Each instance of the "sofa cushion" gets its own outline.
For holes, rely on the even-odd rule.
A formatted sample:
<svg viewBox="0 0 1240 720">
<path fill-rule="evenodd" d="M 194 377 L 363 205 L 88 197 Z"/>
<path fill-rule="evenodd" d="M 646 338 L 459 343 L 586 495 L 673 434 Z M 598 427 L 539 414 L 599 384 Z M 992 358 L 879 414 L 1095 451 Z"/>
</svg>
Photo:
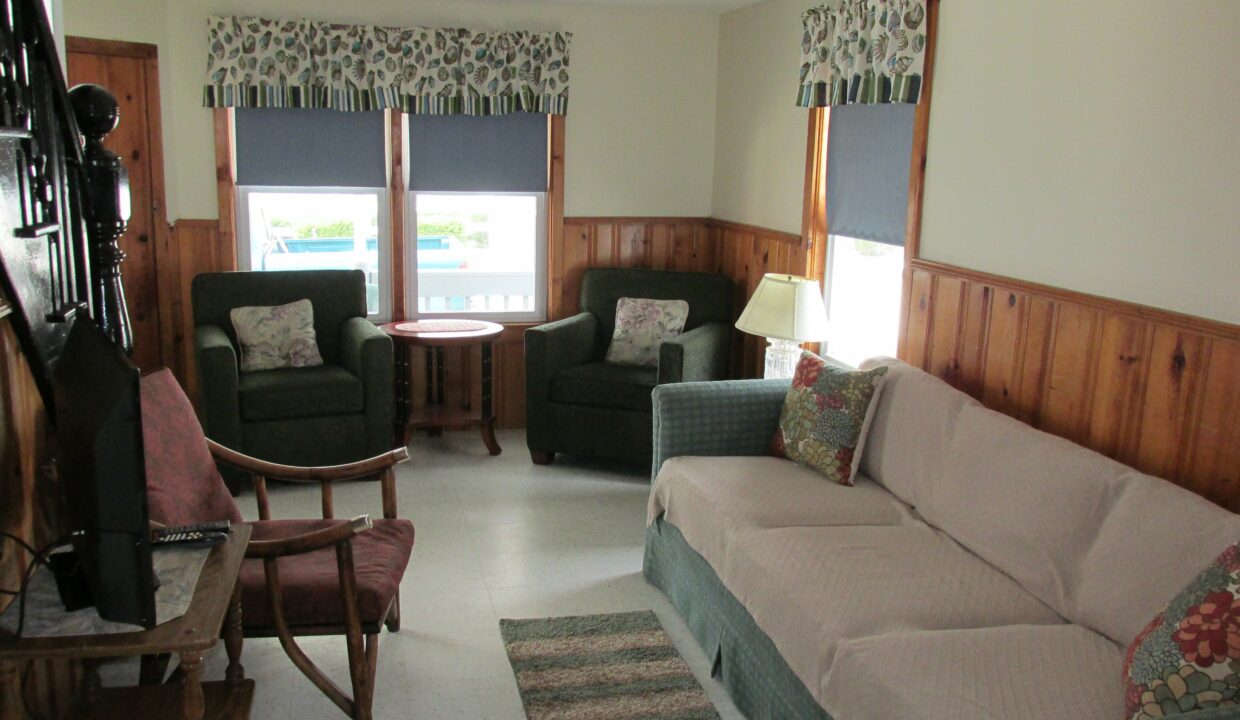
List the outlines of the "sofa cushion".
<svg viewBox="0 0 1240 720">
<path fill-rule="evenodd" d="M 771 445 L 772 454 L 813 468 L 829 480 L 840 485 L 852 485 L 876 404 L 888 368 L 883 366 L 863 371 L 840 368 L 809 351 L 802 353 L 792 380 Z"/>
<path fill-rule="evenodd" d="M 911 513 L 897 498 L 864 476 L 858 476 L 854 487 L 846 487 L 827 482 L 814 470 L 782 459 L 759 457 L 674 457 L 665 462 L 655 480 L 648 504 L 648 522 L 652 523 L 661 515 L 678 528 L 688 544 L 719 572 L 723 569 L 728 539 L 744 528 L 771 528 L 801 526 L 895 525 L 911 521 Z"/>
<path fill-rule="evenodd" d="M 1126 717 L 1139 720 L 1205 708 L 1236 706 L 1240 700 L 1240 682 L 1235 671 L 1240 662 L 1240 542 L 1229 547 L 1172 600 L 1168 607 L 1151 621 L 1129 648 L 1124 665 Z"/>
<path fill-rule="evenodd" d="M 851 720 L 889 720 L 893 718 L 917 718 L 921 720 L 960 720 L 971 718 L 1014 720 L 1119 720 L 1123 709 L 1122 686 L 1119 677 L 1124 652 L 1105 638 L 1077 625 L 1044 626 L 1015 625 L 999 627 L 928 632 L 906 632 L 849 640 L 840 644 L 830 671 L 822 681 L 821 695 L 825 709 L 835 717 Z"/>
<path fill-rule="evenodd" d="M 291 368 L 245 373 L 239 377 L 240 412 L 243 420 L 251 421 L 320 416 L 361 412 L 364 406 L 363 385 L 359 379 L 341 366 L 324 365 L 319 367 Z"/>
<path fill-rule="evenodd" d="M 978 405 L 961 409 L 944 462 L 942 479 L 927 488 L 917 509 L 922 517 L 1010 576 L 1070 621 L 1080 623 L 1124 646 L 1223 547 L 1240 537 L 1240 517 L 1164 480 L 1144 475 L 1100 454 Z M 1162 527 L 1175 527 L 1175 533 L 1150 531 Z"/>
<path fill-rule="evenodd" d="M 839 644 L 846 640 L 898 632 L 977 628 L 1015 624 L 1054 625 L 1064 620 L 1012 580 L 934 529 L 919 522 L 901 525 L 740 530 L 730 544 L 721 580 L 774 643 L 793 671 L 813 693 L 830 667 Z"/>
<path fill-rule="evenodd" d="M 945 451 L 942 479 L 924 490 L 918 511 L 926 520 L 1005 573 L 1071 621 L 1080 619 L 1072 610 L 1072 596 L 1080 577 L 1080 566 L 1100 524 L 1123 487 L 1122 478 L 1132 471 L 1127 467 L 1065 439 L 1045 433 L 1012 418 L 978 405 L 963 406 L 956 420 L 954 435 Z"/>
<path fill-rule="evenodd" d="M 978 405 L 977 401 L 925 372 L 894 359 L 878 358 L 862 363 L 862 370 L 887 364 L 889 369 L 870 429 L 859 469 L 910 505 L 920 505 L 922 492 L 940 478 L 947 448 L 954 432 L 956 418 L 965 407 Z"/>
<path fill-rule="evenodd" d="M 1079 584 L 1074 590 L 1071 617 L 1125 646 L 1225 547 L 1240 539 L 1240 516 L 1171 483 L 1132 471 L 1124 479 L 1122 491 L 1100 522 L 1094 541 L 1082 558 Z"/>
<path fill-rule="evenodd" d="M 549 394 L 551 401 L 560 403 L 630 410 L 650 413 L 652 406 L 651 394 L 657 382 L 657 367 L 647 367 L 615 364 L 604 362 L 593 362 L 569 368 L 560 372 L 551 380 Z"/>
</svg>

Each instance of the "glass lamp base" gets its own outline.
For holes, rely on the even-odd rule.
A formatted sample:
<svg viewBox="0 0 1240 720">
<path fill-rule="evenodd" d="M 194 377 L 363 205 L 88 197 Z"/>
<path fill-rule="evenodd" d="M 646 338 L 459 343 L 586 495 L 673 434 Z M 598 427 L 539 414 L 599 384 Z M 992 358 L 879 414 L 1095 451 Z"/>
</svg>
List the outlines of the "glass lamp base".
<svg viewBox="0 0 1240 720">
<path fill-rule="evenodd" d="M 768 379 L 792 379 L 801 354 L 801 349 L 795 341 L 772 338 L 767 338 L 769 344 L 765 351 L 764 377 Z"/>
</svg>

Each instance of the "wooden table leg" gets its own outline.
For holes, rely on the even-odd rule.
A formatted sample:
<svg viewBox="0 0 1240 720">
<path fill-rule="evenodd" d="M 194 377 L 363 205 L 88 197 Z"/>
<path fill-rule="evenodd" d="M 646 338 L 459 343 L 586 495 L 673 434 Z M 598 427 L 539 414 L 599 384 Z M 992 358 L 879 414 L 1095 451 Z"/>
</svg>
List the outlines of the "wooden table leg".
<svg viewBox="0 0 1240 720">
<path fill-rule="evenodd" d="M 241 589 L 239 581 L 235 586 L 225 620 L 224 639 L 228 663 L 225 676 L 228 684 L 233 687 L 241 685 L 244 680 L 244 668 L 240 661 L 243 643 L 242 609 L 241 604 Z"/>
<path fill-rule="evenodd" d="M 24 716 L 24 711 L 21 699 L 23 690 L 20 684 L 20 676 L 16 663 L 4 660 L 0 665 L 0 720 L 22 720 Z"/>
<path fill-rule="evenodd" d="M 196 652 L 189 652 L 180 654 L 180 666 L 184 674 L 183 681 L 183 719 L 188 720 L 202 720 L 205 713 L 205 703 L 201 681 L 201 654 Z"/>
<path fill-rule="evenodd" d="M 139 685 L 156 685 L 163 684 L 171 654 L 166 653 L 145 655 L 141 656 L 139 681 Z"/>
<path fill-rule="evenodd" d="M 410 433 L 407 425 L 412 407 L 412 388 L 410 348 L 404 343 L 396 341 L 394 349 L 395 361 L 394 390 L 396 403 L 395 408 L 395 421 L 394 434 L 396 442 L 402 446 L 408 446 L 410 439 Z"/>
<path fill-rule="evenodd" d="M 81 694 L 83 705 L 88 708 L 94 705 L 98 699 L 101 688 L 101 680 L 98 671 L 98 661 L 95 659 L 84 659 L 82 671 L 82 689 Z"/>
<path fill-rule="evenodd" d="M 501 454 L 502 450 L 495 437 L 492 392 L 493 374 L 492 343 L 484 341 L 481 345 L 481 419 L 480 424 L 482 439 L 492 457 Z"/>
</svg>

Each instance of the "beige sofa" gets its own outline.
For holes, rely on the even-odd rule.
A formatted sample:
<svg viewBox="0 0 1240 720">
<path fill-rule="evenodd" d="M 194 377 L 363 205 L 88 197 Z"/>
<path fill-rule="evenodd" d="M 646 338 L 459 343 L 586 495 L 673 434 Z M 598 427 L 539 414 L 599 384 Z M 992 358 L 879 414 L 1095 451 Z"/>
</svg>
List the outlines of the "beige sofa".
<svg viewBox="0 0 1240 720">
<path fill-rule="evenodd" d="M 889 359 L 889 366 L 854 488 L 834 485 L 806 467 L 753 453 L 769 435 L 776 385 L 738 401 L 744 382 L 656 392 L 656 462 L 660 463 L 649 503 L 647 576 L 666 591 L 720 663 L 780 665 L 750 651 L 730 651 L 724 644 L 756 645 L 724 611 L 716 618 L 700 606 L 707 582 L 673 593 L 680 568 L 660 549 L 672 527 L 749 616 L 823 712 L 836 720 L 1019 718 L 1123 718 L 1122 665 L 1126 646 L 1168 601 L 1240 534 L 1240 517 L 1198 496 L 983 407 L 971 398 L 921 371 Z M 743 710 L 754 718 L 808 713 L 766 689 L 776 686 L 772 668 L 716 668 L 724 675 L 767 673 L 767 680 L 727 681 Z M 693 417 L 717 419 L 743 405 L 754 430 L 722 425 L 694 440 L 684 438 Z M 711 392 L 735 396 L 712 407 Z"/>
</svg>

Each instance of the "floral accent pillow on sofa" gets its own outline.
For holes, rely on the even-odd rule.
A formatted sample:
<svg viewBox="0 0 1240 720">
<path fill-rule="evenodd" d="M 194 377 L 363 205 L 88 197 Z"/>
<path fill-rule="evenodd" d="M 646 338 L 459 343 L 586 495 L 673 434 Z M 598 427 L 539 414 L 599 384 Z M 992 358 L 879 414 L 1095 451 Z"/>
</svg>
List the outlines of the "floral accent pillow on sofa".
<svg viewBox="0 0 1240 720">
<path fill-rule="evenodd" d="M 1226 550 L 1179 594 L 1137 637 L 1128 649 L 1124 667 L 1126 690 L 1126 717 L 1132 720 L 1155 718 L 1207 708 L 1236 705 L 1240 717 L 1240 541 Z"/>
<path fill-rule="evenodd" d="M 879 393 L 888 371 L 886 365 L 863 371 L 839 367 L 810 352 L 804 352 L 797 366 L 771 446 L 771 453 L 813 468 L 837 484 L 852 485 Z"/>
<path fill-rule="evenodd" d="M 658 367 L 660 346 L 663 342 L 679 336 L 682 332 L 689 313 L 689 304 L 683 300 L 662 300 L 621 297 L 617 303 L 614 333 L 605 358 L 609 363 L 654 367 Z"/>
<path fill-rule="evenodd" d="M 285 305 L 240 307 L 231 310 L 230 315 L 241 351 L 240 370 L 245 372 L 282 368 L 319 366 L 324 363 L 317 345 L 313 321 L 313 308 L 310 299 L 302 299 Z"/>
</svg>

